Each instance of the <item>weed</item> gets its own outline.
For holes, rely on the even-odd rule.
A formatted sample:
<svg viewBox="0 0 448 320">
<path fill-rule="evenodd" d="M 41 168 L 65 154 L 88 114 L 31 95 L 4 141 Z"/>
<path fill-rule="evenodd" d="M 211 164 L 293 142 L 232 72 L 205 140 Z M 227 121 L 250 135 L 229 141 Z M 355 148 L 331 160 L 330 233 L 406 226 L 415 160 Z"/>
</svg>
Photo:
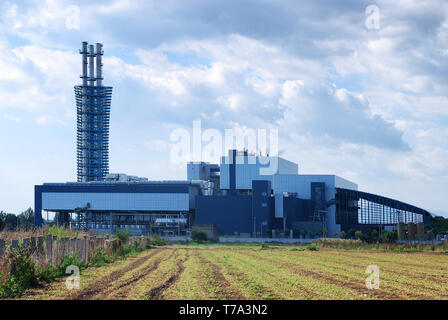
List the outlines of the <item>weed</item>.
<svg viewBox="0 0 448 320">
<path fill-rule="evenodd" d="M 271 247 L 267 244 L 263 242 L 263 244 L 262 242 L 260 247 L 262 248 L 260 249 L 267 249 Z"/>
<path fill-rule="evenodd" d="M 164 239 L 158 235 L 156 235 L 152 237 L 151 244 L 154 246 L 164 246 L 166 244 Z"/>
<path fill-rule="evenodd" d="M 90 262 L 89 261 L 89 266 L 96 267 L 100 267 L 105 265 L 111 262 L 113 260 L 106 255 L 106 251 L 102 248 L 101 248 L 97 250 L 96 250 Z"/>
<path fill-rule="evenodd" d="M 318 251 L 318 247 L 314 244 L 309 244 L 311 245 L 306 246 L 306 250 L 313 251 Z"/>
<path fill-rule="evenodd" d="M 35 269 L 35 265 L 31 258 L 28 255 L 25 249 L 20 246 L 18 247 L 9 249 L 7 254 L 9 263 L 9 272 L 5 280 L 0 285 L 0 297 L 20 297 L 24 293 L 26 289 L 38 285 L 38 278 Z"/>
</svg>

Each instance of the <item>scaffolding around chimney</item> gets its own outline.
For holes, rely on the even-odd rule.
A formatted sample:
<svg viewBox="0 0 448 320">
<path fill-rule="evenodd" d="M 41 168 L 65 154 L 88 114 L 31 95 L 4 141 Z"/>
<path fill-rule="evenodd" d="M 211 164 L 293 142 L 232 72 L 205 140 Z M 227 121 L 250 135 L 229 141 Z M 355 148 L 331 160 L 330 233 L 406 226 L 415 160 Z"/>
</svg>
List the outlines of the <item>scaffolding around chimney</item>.
<svg viewBox="0 0 448 320">
<path fill-rule="evenodd" d="M 79 182 L 100 181 L 104 179 L 105 175 L 109 173 L 109 132 L 110 112 L 112 92 L 112 87 L 103 86 L 103 80 L 102 61 L 103 51 L 101 42 L 96 44 L 96 53 L 94 44 L 89 46 L 87 42 L 83 42 L 80 52 L 82 56 L 82 84 L 74 86 L 77 111 L 77 179 Z M 95 72 L 95 61 L 96 63 L 96 75 Z"/>
</svg>

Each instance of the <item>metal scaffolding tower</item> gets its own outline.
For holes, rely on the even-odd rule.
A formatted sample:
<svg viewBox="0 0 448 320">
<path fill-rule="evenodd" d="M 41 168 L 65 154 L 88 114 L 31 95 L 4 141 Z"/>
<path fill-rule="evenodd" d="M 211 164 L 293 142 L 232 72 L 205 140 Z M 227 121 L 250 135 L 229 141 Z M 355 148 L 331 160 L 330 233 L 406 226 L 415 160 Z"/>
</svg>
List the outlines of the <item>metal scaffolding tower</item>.
<svg viewBox="0 0 448 320">
<path fill-rule="evenodd" d="M 105 176 L 109 171 L 109 161 L 108 156 L 109 150 L 109 128 L 112 87 L 103 86 L 102 81 L 102 54 L 103 56 L 102 44 L 96 43 L 96 53 L 92 44 L 88 46 L 88 42 L 83 42 L 80 52 L 82 56 L 82 85 L 75 85 L 75 95 L 77 110 L 77 178 L 78 182 L 98 181 L 103 180 Z M 95 63 L 94 58 L 96 58 L 96 77 L 94 73 Z"/>
</svg>

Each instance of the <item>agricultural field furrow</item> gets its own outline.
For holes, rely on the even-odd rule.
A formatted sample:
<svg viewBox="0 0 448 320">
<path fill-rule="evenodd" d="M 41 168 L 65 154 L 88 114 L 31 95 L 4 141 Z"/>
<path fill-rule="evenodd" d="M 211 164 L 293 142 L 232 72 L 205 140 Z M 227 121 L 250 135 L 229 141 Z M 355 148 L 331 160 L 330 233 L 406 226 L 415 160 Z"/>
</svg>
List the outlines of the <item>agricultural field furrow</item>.
<svg viewBox="0 0 448 320">
<path fill-rule="evenodd" d="M 83 271 L 80 277 L 80 290 L 72 289 L 74 290 L 68 290 L 66 286 L 66 279 L 63 278 L 37 288 L 30 289 L 24 299 L 42 299 L 46 300 L 51 299 L 69 299 L 81 293 L 82 291 L 105 278 L 111 276 L 115 277 L 120 274 L 133 269 L 148 258 L 148 256 L 156 253 L 152 250 L 142 252 L 135 256 L 124 260 L 118 260 L 113 263 L 98 268 L 94 267 L 91 267 Z"/>
<path fill-rule="evenodd" d="M 156 269 L 138 282 L 138 286 L 132 286 L 127 294 L 126 299 L 136 299 L 140 300 L 157 299 L 163 299 L 164 292 L 174 283 L 177 281 L 184 269 L 183 263 L 188 259 L 189 254 L 187 250 L 180 250 L 176 248 L 172 250 L 176 253 L 165 260 L 161 261 Z"/>
<path fill-rule="evenodd" d="M 334 265 L 333 262 L 322 263 L 322 262 L 315 259 L 311 260 L 304 258 L 293 263 L 288 258 L 274 253 L 270 254 L 271 257 L 266 257 L 258 256 L 257 259 L 264 259 L 280 268 L 286 268 L 294 270 L 300 273 L 304 273 L 322 281 L 332 283 L 342 287 L 355 289 L 357 291 L 360 298 L 368 296 L 371 298 L 377 298 L 400 299 L 404 298 L 402 295 L 398 295 L 394 288 L 385 288 L 384 283 L 380 290 L 372 292 L 366 288 L 365 284 L 366 274 L 364 275 L 365 267 L 353 269 L 349 268 L 346 264 L 338 264 Z M 417 295 L 413 298 L 425 298 L 425 296 Z"/>
<path fill-rule="evenodd" d="M 201 277 L 203 285 L 207 290 L 209 294 L 210 299 L 220 299 L 218 300 L 232 299 L 237 300 L 245 298 L 240 291 L 226 279 L 222 272 L 222 267 L 207 258 L 208 254 L 208 250 L 198 250 L 199 255 L 199 264 L 201 267 Z"/>
<path fill-rule="evenodd" d="M 152 272 L 157 269 L 160 262 L 171 257 L 176 253 L 172 250 L 161 250 L 159 254 L 154 255 L 147 261 L 131 272 L 125 275 L 110 285 L 110 289 L 104 291 L 101 295 L 95 298 L 102 299 L 122 299 L 126 297 L 129 290 L 130 286 L 138 285 L 138 282 Z"/>
<path fill-rule="evenodd" d="M 411 270 L 407 268 L 403 269 L 396 263 L 391 262 L 387 263 L 383 262 L 378 262 L 374 252 L 367 260 L 359 261 L 357 256 L 340 258 L 337 253 L 327 254 L 325 252 L 319 253 L 320 258 L 319 261 L 314 261 L 315 259 L 307 255 L 305 252 L 301 255 L 293 254 L 286 260 L 284 255 L 273 252 L 271 255 L 283 261 L 295 261 L 301 262 L 309 260 L 313 262 L 314 267 L 321 267 L 322 272 L 327 273 L 334 273 L 339 274 L 344 273 L 348 275 L 352 273 L 356 274 L 363 275 L 366 267 L 373 264 L 379 266 L 381 271 L 381 278 L 383 282 L 382 289 L 391 292 L 397 292 L 397 288 L 402 288 L 406 297 L 411 297 L 423 299 L 434 296 L 434 291 L 439 293 L 440 297 L 447 297 L 448 293 L 448 287 L 445 274 L 429 276 L 424 274 L 420 274 L 419 270 Z"/>
<path fill-rule="evenodd" d="M 232 259 L 230 257 L 234 250 L 229 250 L 228 252 L 217 250 L 211 250 L 207 253 L 210 258 L 214 258 L 217 264 L 221 266 L 223 274 L 229 281 L 233 285 L 239 287 L 243 295 L 248 299 L 281 299 L 281 296 L 276 292 L 272 290 L 269 286 L 270 279 L 266 279 L 264 275 L 242 267 Z M 276 286 L 273 283 L 271 287 Z"/>
<path fill-rule="evenodd" d="M 417 255 L 410 253 L 393 253 L 395 254 L 376 252 L 354 252 L 338 251 L 336 254 L 330 250 L 332 258 L 338 256 L 344 259 L 348 257 L 360 260 L 370 260 L 373 258 L 378 262 L 391 263 L 400 265 L 400 268 L 405 269 L 415 270 L 416 268 L 431 271 L 431 274 L 448 274 L 448 258 L 446 254 L 436 253 L 420 253 Z M 431 260 L 431 269 L 428 269 L 428 260 Z M 322 250 L 324 256 L 327 250 Z"/>
<path fill-rule="evenodd" d="M 242 270 L 246 270 L 249 274 L 256 275 L 263 279 L 263 284 L 278 295 L 280 295 L 280 299 L 309 299 L 313 297 L 319 296 L 323 299 L 334 299 L 342 296 L 347 297 L 346 290 L 342 290 L 338 287 L 332 284 L 327 284 L 322 288 L 322 282 L 305 274 L 301 274 L 300 277 L 288 270 L 273 266 L 270 263 L 248 256 L 247 251 L 236 251 L 228 257 Z"/>
<path fill-rule="evenodd" d="M 435 271 L 433 275 L 429 269 L 423 270 L 419 268 L 402 267 L 402 265 L 396 262 L 376 261 L 374 254 L 371 258 L 360 261 L 355 257 L 348 260 L 352 262 L 345 262 L 344 265 L 348 267 L 352 267 L 361 270 L 367 266 L 373 264 L 378 266 L 381 271 L 381 277 L 384 283 L 390 283 L 393 288 L 399 287 L 408 288 L 407 293 L 411 295 L 417 290 L 419 297 L 424 298 L 424 295 L 431 296 L 434 294 L 434 290 L 439 293 L 441 297 L 446 297 L 448 293 L 448 285 L 446 277 L 446 273 L 439 273 Z M 324 267 L 328 266 L 328 263 L 338 263 L 340 266 L 344 261 L 344 259 L 338 259 L 333 256 L 326 259 L 322 259 L 321 265 Z"/>
<path fill-rule="evenodd" d="M 59 279 L 42 287 L 29 290 L 24 299 L 214 299 L 218 300 L 243 299 L 448 299 L 447 267 L 441 265 L 444 261 L 448 262 L 447 254 L 379 252 L 367 252 L 332 249 L 327 248 L 314 251 L 288 247 L 262 248 L 254 245 L 228 246 L 198 246 L 178 245 L 146 250 L 124 260 L 119 260 L 101 267 L 89 267 L 81 273 L 81 288 L 77 290 L 68 290 L 65 286 L 65 279 Z M 365 272 L 367 265 L 377 265 L 380 269 L 380 288 L 376 290 L 367 289 L 365 282 L 368 276 Z"/>
<path fill-rule="evenodd" d="M 123 268 L 113 272 L 101 278 L 97 281 L 86 287 L 82 289 L 78 292 L 70 292 L 67 296 L 68 299 L 80 300 L 81 299 L 93 299 L 96 295 L 100 294 L 109 288 L 113 282 L 122 277 L 127 273 L 137 268 L 158 253 L 160 251 L 156 250 L 155 251 L 151 251 L 142 257 L 135 261 L 127 265 Z"/>
<path fill-rule="evenodd" d="M 208 293 L 201 283 L 200 275 L 199 271 L 200 267 L 200 262 L 199 258 L 197 254 L 192 253 L 189 257 L 184 263 L 185 270 L 180 276 L 177 282 L 170 288 L 165 291 L 165 296 L 167 299 L 184 300 L 204 300 L 209 299 Z"/>
<path fill-rule="evenodd" d="M 317 297 L 331 299 L 356 299 L 365 298 L 364 293 L 368 293 L 364 286 L 349 282 L 345 282 L 335 277 L 326 277 L 322 274 L 318 274 L 312 271 L 313 269 L 311 265 L 308 269 L 291 268 L 291 266 L 282 266 L 277 264 L 272 260 L 267 258 L 261 259 L 260 257 L 254 256 L 249 252 L 238 253 L 242 257 L 239 257 L 240 261 L 246 261 L 251 263 L 252 265 L 257 266 L 266 272 L 269 270 L 277 271 L 271 276 L 276 277 L 281 277 L 283 286 L 288 287 L 288 293 L 301 294 L 304 288 L 312 288 L 312 295 L 305 298 L 310 299 Z M 362 294 L 359 292 L 363 290 Z"/>
</svg>

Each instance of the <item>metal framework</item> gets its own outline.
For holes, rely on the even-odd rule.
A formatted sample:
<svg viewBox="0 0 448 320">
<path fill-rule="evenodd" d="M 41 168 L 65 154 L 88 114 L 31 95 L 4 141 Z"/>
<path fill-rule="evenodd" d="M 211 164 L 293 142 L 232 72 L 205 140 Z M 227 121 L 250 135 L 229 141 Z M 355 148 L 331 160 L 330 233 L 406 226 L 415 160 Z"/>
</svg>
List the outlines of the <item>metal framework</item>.
<svg viewBox="0 0 448 320">
<path fill-rule="evenodd" d="M 94 212 L 90 211 L 76 212 L 76 216 L 70 220 L 70 228 L 75 229 L 82 230 L 86 229 L 98 232 L 110 233 L 117 229 L 130 229 L 132 234 L 149 234 L 172 235 L 188 235 L 191 231 L 191 214 L 187 212 L 178 212 L 174 213 L 162 212 L 149 212 L 145 213 L 141 212 Z"/>
<path fill-rule="evenodd" d="M 102 45 L 98 43 L 96 53 L 94 51 L 93 45 L 89 45 L 89 49 L 87 52 L 87 42 L 83 42 L 83 48 L 79 51 L 82 55 L 82 85 L 75 86 L 75 96 L 77 111 L 77 178 L 78 182 L 98 181 L 103 179 L 109 171 L 109 161 L 108 157 L 109 149 L 109 134 L 110 112 L 112 92 L 112 87 L 107 87 L 102 85 L 102 57 L 103 53 L 102 49 Z M 96 77 L 94 73 L 94 57 L 96 57 Z M 89 67 L 89 75 L 87 75 L 87 67 Z"/>
<path fill-rule="evenodd" d="M 431 215 L 426 210 L 392 199 L 369 193 L 341 188 L 336 188 L 335 202 L 336 206 L 336 224 L 357 224 L 380 225 L 394 225 L 400 222 L 408 223 L 409 222 L 417 223 L 422 222 L 425 215 Z"/>
</svg>

